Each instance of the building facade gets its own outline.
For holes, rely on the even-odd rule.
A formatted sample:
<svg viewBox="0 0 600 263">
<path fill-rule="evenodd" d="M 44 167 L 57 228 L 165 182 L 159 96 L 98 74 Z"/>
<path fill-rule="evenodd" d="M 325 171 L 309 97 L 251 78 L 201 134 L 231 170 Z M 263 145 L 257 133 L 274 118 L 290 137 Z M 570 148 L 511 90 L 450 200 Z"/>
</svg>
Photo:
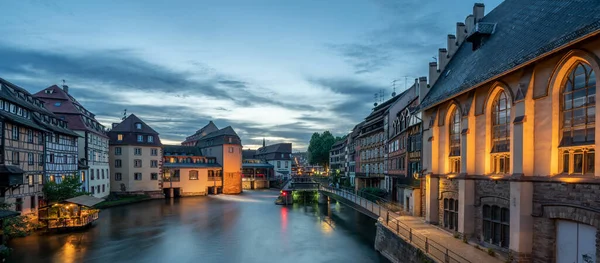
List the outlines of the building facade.
<svg viewBox="0 0 600 263">
<path fill-rule="evenodd" d="M 420 80 L 421 109 L 423 116 L 423 168 L 426 172 L 426 220 L 492 249 L 510 252 L 515 262 L 600 262 L 600 202 L 600 171 L 595 169 L 600 160 L 595 154 L 596 128 L 600 120 L 596 112 L 596 97 L 600 68 L 600 5 L 595 1 L 506 0 L 484 17 L 484 4 L 476 4 L 464 23 L 457 23 L 457 35 L 448 35 L 448 48 L 439 50 L 439 62 L 430 63 L 429 84 Z"/>
<path fill-rule="evenodd" d="M 346 137 L 334 143 L 329 153 L 330 165 L 329 164 L 330 175 L 339 175 L 344 176 L 345 172 L 346 156 L 346 151 L 345 153 L 347 142 Z"/>
<path fill-rule="evenodd" d="M 222 176 L 221 167 L 217 162 L 216 157 L 204 157 L 199 147 L 193 146 L 164 145 L 163 149 L 162 174 L 161 173 L 163 194 L 168 197 L 191 196 L 207 195 L 209 193 L 217 193 L 217 189 L 222 187 Z"/>
<path fill-rule="evenodd" d="M 162 197 L 163 195 L 160 174 L 162 155 L 161 149 L 162 145 L 158 133 L 135 115 L 131 114 L 120 123 L 114 124 L 112 128 L 108 133 L 110 140 L 109 160 L 111 165 L 111 192 L 120 193 L 143 193 L 148 194 L 154 197 Z"/>
<path fill-rule="evenodd" d="M 227 194 L 238 194 L 242 192 L 242 144 L 240 138 L 230 125 L 222 129 L 213 130 L 212 126 L 217 127 L 211 122 L 200 130 L 201 137 L 193 137 L 199 134 L 192 135 L 194 143 L 202 150 L 203 155 L 216 158 L 218 164 L 222 165 L 222 193 Z M 187 140 L 182 143 L 188 145 L 191 141 Z"/>
<path fill-rule="evenodd" d="M 354 127 L 352 131 L 348 136 L 348 141 L 347 145 L 348 153 L 346 159 L 347 166 L 346 175 L 349 179 L 351 185 L 355 187 L 355 181 L 357 166 L 357 159 L 359 159 L 359 152 L 357 149 L 359 142 L 358 137 L 360 134 L 362 122 Z M 358 166 L 360 166 L 360 160 L 358 160 Z"/>
<path fill-rule="evenodd" d="M 275 176 L 277 178 L 288 178 L 291 176 L 292 160 L 291 156 L 292 150 L 292 143 L 280 143 L 266 146 L 263 142 L 263 147 L 259 148 L 256 152 L 255 158 L 265 160 L 274 166 Z"/>
<path fill-rule="evenodd" d="M 61 88 L 56 85 L 53 85 L 34 94 L 35 97 L 41 99 L 46 107 L 61 119 L 67 121 L 69 129 L 73 131 L 78 135 L 77 142 L 77 154 L 78 158 L 76 162 L 78 173 L 81 179 L 83 190 L 91 193 L 98 198 L 106 197 L 110 192 L 111 187 L 109 159 L 109 139 L 106 133 L 105 127 L 96 120 L 94 114 L 89 111 L 72 96 L 69 93 L 69 87 L 65 85 Z M 66 147 L 59 144 L 53 147 L 57 149 Z M 69 163 L 68 169 L 74 168 L 72 163 Z M 46 156 L 47 161 L 52 161 L 50 156 Z"/>
</svg>

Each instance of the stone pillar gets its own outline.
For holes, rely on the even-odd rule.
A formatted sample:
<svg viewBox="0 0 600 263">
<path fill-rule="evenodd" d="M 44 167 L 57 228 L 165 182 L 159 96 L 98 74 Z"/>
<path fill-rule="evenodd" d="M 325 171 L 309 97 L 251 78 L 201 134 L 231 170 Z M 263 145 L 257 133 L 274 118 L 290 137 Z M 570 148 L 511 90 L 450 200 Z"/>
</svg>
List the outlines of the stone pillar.
<svg viewBox="0 0 600 263">
<path fill-rule="evenodd" d="M 169 188 L 169 198 L 174 198 L 174 188 Z"/>
<path fill-rule="evenodd" d="M 517 262 L 530 262 L 525 260 L 530 258 L 532 252 L 533 236 L 533 217 L 531 216 L 533 204 L 533 182 L 510 182 L 510 243 L 509 248 L 512 252 Z"/>
<path fill-rule="evenodd" d="M 433 224 L 437 224 L 439 219 L 439 202 L 438 198 L 439 194 L 439 178 L 435 178 L 430 175 L 427 175 L 426 178 L 426 222 Z"/>
<path fill-rule="evenodd" d="M 328 197 L 325 195 L 321 193 L 319 193 L 318 199 L 318 203 L 321 204 L 326 204 L 328 200 Z"/>
<path fill-rule="evenodd" d="M 519 175 L 524 175 L 524 149 L 525 147 L 524 142 L 525 136 L 524 131 L 525 111 L 523 102 L 515 104 L 515 105 L 512 113 L 514 117 L 512 121 L 513 123 L 511 131 L 512 134 L 511 139 L 511 161 L 510 159 L 511 164 L 512 174 Z"/>
<path fill-rule="evenodd" d="M 474 180 L 470 180 L 463 178 L 458 180 L 459 197 L 458 220 L 458 231 L 468 238 L 472 237 L 474 233 L 474 213 L 475 187 Z"/>
<path fill-rule="evenodd" d="M 467 171 L 469 160 L 468 158 L 470 157 L 468 149 L 468 143 L 469 135 L 468 137 L 469 129 L 469 122 L 468 118 L 462 118 L 461 123 L 461 138 L 460 142 L 461 144 L 460 153 L 461 157 L 460 164 L 460 173 L 462 174 L 466 174 L 468 170 Z"/>
</svg>

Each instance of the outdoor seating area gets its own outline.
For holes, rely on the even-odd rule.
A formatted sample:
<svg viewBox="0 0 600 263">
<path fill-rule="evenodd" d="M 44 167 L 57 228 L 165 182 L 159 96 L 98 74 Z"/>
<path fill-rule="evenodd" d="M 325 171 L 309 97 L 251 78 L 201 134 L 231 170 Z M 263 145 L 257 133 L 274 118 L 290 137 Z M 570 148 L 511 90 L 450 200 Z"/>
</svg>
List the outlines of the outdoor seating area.
<svg viewBox="0 0 600 263">
<path fill-rule="evenodd" d="M 55 229 L 71 229 L 82 228 L 92 224 L 99 216 L 99 210 L 92 207 L 104 200 L 91 196 L 84 195 L 73 198 L 41 208 L 39 211 L 39 221 L 44 224 L 48 230 Z"/>
</svg>

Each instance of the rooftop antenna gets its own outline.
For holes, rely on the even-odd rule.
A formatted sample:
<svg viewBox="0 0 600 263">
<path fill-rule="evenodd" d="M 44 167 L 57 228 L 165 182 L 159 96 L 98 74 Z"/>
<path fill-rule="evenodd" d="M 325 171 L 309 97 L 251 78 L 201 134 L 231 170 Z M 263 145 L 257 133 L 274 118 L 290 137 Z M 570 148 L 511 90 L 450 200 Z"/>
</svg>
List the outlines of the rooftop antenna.
<svg viewBox="0 0 600 263">
<path fill-rule="evenodd" d="M 123 120 L 127 119 L 126 118 L 127 113 L 127 109 L 124 109 L 124 111 L 122 119 Z"/>
<path fill-rule="evenodd" d="M 393 88 L 392 97 L 395 97 L 396 95 L 396 82 L 399 80 L 393 80 L 392 83 Z"/>
<path fill-rule="evenodd" d="M 378 98 L 378 94 L 376 93 L 374 93 L 374 99 L 375 103 L 374 101 L 374 106 L 375 108 L 378 104 L 377 100 Z"/>
</svg>

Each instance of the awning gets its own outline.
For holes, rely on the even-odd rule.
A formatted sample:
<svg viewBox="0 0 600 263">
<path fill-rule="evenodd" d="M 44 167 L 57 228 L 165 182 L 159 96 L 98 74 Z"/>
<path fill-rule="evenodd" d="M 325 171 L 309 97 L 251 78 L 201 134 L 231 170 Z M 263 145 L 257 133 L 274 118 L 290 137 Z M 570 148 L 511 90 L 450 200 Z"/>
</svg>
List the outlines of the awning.
<svg viewBox="0 0 600 263">
<path fill-rule="evenodd" d="M 8 186 L 12 187 L 13 186 L 22 185 L 23 183 L 23 177 L 24 171 L 20 168 L 16 166 L 12 165 L 7 165 L 4 164 L 0 165 L 0 186 Z"/>
<path fill-rule="evenodd" d="M 84 206 L 91 207 L 103 201 L 103 199 L 98 198 L 91 196 L 85 195 L 81 195 L 83 196 L 80 196 L 68 199 L 63 201 L 64 202 L 72 203 Z"/>
<path fill-rule="evenodd" d="M 3 164 L 5 165 L 0 165 L 0 174 L 23 174 L 24 172 L 25 171 L 16 166 L 12 165 L 7 165 Z"/>
</svg>

